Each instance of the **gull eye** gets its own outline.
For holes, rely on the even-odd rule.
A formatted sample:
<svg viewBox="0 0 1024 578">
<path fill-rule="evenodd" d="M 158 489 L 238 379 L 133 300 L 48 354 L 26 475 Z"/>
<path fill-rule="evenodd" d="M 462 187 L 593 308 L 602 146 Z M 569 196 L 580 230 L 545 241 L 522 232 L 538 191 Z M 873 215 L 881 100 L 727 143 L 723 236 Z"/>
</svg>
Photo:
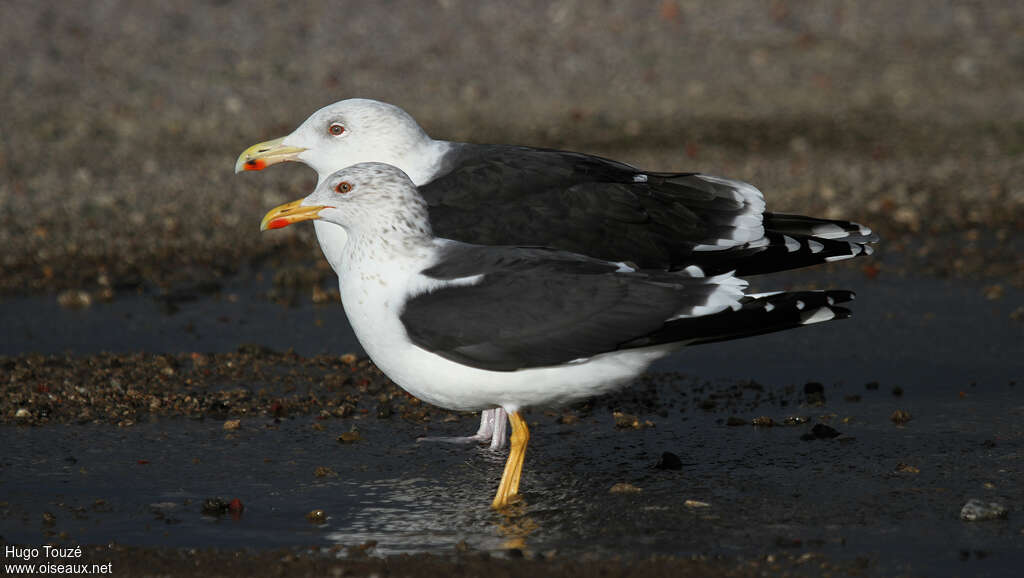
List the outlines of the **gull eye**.
<svg viewBox="0 0 1024 578">
<path fill-rule="evenodd" d="M 350 192 L 354 187 L 348 181 L 343 181 L 335 187 L 335 191 L 340 194 L 346 194 Z"/>
<path fill-rule="evenodd" d="M 332 123 L 329 127 L 328 131 L 331 135 L 335 136 L 339 136 L 345 132 L 345 128 L 342 124 L 335 122 L 337 123 Z"/>
</svg>

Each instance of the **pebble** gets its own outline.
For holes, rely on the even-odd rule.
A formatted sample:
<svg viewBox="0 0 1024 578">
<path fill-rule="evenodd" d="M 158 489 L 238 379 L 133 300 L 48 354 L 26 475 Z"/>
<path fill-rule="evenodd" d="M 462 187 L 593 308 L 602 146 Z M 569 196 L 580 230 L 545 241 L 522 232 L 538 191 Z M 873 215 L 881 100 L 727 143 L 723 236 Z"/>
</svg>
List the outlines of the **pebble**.
<svg viewBox="0 0 1024 578">
<path fill-rule="evenodd" d="M 838 431 L 831 427 L 824 424 L 818 423 L 813 426 L 811 432 L 803 434 L 800 439 L 806 441 L 818 439 L 829 439 L 837 437 L 841 435 Z"/>
<path fill-rule="evenodd" d="M 896 466 L 895 472 L 899 473 L 916 474 L 920 473 L 920 469 L 914 466 L 902 463 L 901 463 Z"/>
<path fill-rule="evenodd" d="M 91 296 L 88 292 L 81 290 L 68 290 L 60 293 L 57 298 L 58 304 L 62 307 L 70 309 L 80 309 L 90 307 L 93 301 Z"/>
<path fill-rule="evenodd" d="M 615 427 L 619 429 L 641 429 L 654 426 L 653 422 L 646 420 L 642 422 L 634 415 L 626 414 L 618 411 L 612 413 L 615 421 Z"/>
<path fill-rule="evenodd" d="M 24 408 L 19 408 L 15 413 L 15 419 L 26 419 L 31 417 L 31 413 L 28 409 Z"/>
<path fill-rule="evenodd" d="M 220 497 L 215 498 L 208 498 L 204 500 L 201 507 L 201 511 L 204 515 L 219 516 L 229 512 L 229 503 Z"/>
<path fill-rule="evenodd" d="M 901 425 L 911 420 L 912 417 L 910 413 L 906 411 L 901 409 L 896 409 L 890 416 L 891 421 L 896 424 Z"/>
<path fill-rule="evenodd" d="M 636 486 L 625 482 L 615 483 L 609 490 L 609 493 L 640 493 L 644 490 Z"/>
<path fill-rule="evenodd" d="M 680 458 L 676 454 L 669 452 L 663 452 L 659 460 L 654 467 L 657 469 L 668 470 L 681 470 L 683 466 Z"/>
<path fill-rule="evenodd" d="M 825 396 L 823 383 L 818 382 L 807 382 L 804 387 L 804 391 L 807 405 L 823 405 L 825 402 Z"/>
<path fill-rule="evenodd" d="M 224 422 L 222 426 L 224 430 L 236 430 L 240 428 L 241 424 L 239 419 L 234 419 L 232 420 L 228 420 Z"/>
<path fill-rule="evenodd" d="M 314 471 L 314 475 L 317 477 L 328 477 L 337 475 L 335 471 L 328 467 L 324 466 L 318 466 Z"/>
<path fill-rule="evenodd" d="M 1004 518 L 1008 517 L 1008 510 L 1004 505 L 997 502 L 987 502 L 977 499 L 971 498 L 962 508 L 960 514 L 961 520 L 972 521 L 979 521 Z"/>
<path fill-rule="evenodd" d="M 337 439 L 340 443 L 349 444 L 357 442 L 363 440 L 359 432 L 355 430 L 342 433 Z"/>
<path fill-rule="evenodd" d="M 314 509 L 306 514 L 305 517 L 309 522 L 317 524 L 322 524 L 326 522 L 327 516 L 323 509 Z"/>
<path fill-rule="evenodd" d="M 711 503 L 690 499 L 686 499 L 683 506 L 690 508 L 707 508 L 711 506 Z"/>
</svg>

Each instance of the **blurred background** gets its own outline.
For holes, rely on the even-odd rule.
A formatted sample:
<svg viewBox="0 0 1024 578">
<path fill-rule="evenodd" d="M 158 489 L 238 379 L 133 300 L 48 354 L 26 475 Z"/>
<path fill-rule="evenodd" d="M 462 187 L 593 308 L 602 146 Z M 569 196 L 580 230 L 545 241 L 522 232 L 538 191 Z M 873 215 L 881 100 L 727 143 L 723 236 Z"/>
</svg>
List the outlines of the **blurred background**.
<svg viewBox="0 0 1024 578">
<path fill-rule="evenodd" d="M 237 176 L 232 171 L 236 156 L 252 143 L 287 134 L 317 108 L 348 97 L 370 97 L 403 106 L 436 138 L 568 148 L 606 155 L 652 170 L 698 171 L 746 180 L 765 191 L 770 209 L 861 220 L 885 235 L 879 264 L 956 276 L 995 277 L 1022 285 L 1021 248 L 1024 197 L 1024 9 L 1019 2 L 855 1 L 597 1 L 235 2 L 227 0 L 158 3 L 103 0 L 71 7 L 61 2 L 15 0 L 4 3 L 0 48 L 8 57 L 0 75 L 0 258 L 2 295 L 70 291 L 85 297 L 217 280 L 287 255 L 318 271 L 315 281 L 333 285 L 308 226 L 260 236 L 258 220 L 271 206 L 306 195 L 315 183 L 313 171 L 295 164 Z"/>
</svg>

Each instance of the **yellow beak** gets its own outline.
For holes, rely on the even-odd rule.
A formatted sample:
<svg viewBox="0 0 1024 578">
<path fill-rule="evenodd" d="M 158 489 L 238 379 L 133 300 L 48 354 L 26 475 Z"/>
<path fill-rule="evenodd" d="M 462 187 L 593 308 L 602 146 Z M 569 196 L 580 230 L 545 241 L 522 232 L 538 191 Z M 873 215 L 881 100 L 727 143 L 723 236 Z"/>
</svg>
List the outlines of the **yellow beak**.
<svg viewBox="0 0 1024 578">
<path fill-rule="evenodd" d="M 261 170 L 271 165 L 286 161 L 295 161 L 300 153 L 308 149 L 303 147 L 287 146 L 281 144 L 286 137 L 280 138 L 258 143 L 248 148 L 238 157 L 235 167 L 235 173 L 253 170 Z"/>
<path fill-rule="evenodd" d="M 260 230 L 265 231 L 269 229 L 277 229 L 282 228 L 294 223 L 307 220 L 313 220 L 319 218 L 319 212 L 330 206 L 301 206 L 302 199 L 283 204 L 269 211 L 262 220 Z"/>
</svg>

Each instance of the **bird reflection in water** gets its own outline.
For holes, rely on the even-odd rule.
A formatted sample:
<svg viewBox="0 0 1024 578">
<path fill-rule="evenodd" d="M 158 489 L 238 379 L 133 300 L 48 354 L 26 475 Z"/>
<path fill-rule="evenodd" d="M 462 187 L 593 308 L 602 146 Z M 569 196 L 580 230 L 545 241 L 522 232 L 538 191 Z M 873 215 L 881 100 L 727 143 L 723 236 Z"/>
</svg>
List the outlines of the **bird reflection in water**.
<svg viewBox="0 0 1024 578">
<path fill-rule="evenodd" d="M 505 539 L 501 547 L 506 550 L 517 549 L 527 554 L 527 538 L 533 533 L 540 529 L 539 523 L 533 518 L 526 514 L 527 509 L 525 501 L 520 495 L 517 499 L 504 508 L 499 515 L 501 519 L 497 526 L 498 533 Z"/>
</svg>

